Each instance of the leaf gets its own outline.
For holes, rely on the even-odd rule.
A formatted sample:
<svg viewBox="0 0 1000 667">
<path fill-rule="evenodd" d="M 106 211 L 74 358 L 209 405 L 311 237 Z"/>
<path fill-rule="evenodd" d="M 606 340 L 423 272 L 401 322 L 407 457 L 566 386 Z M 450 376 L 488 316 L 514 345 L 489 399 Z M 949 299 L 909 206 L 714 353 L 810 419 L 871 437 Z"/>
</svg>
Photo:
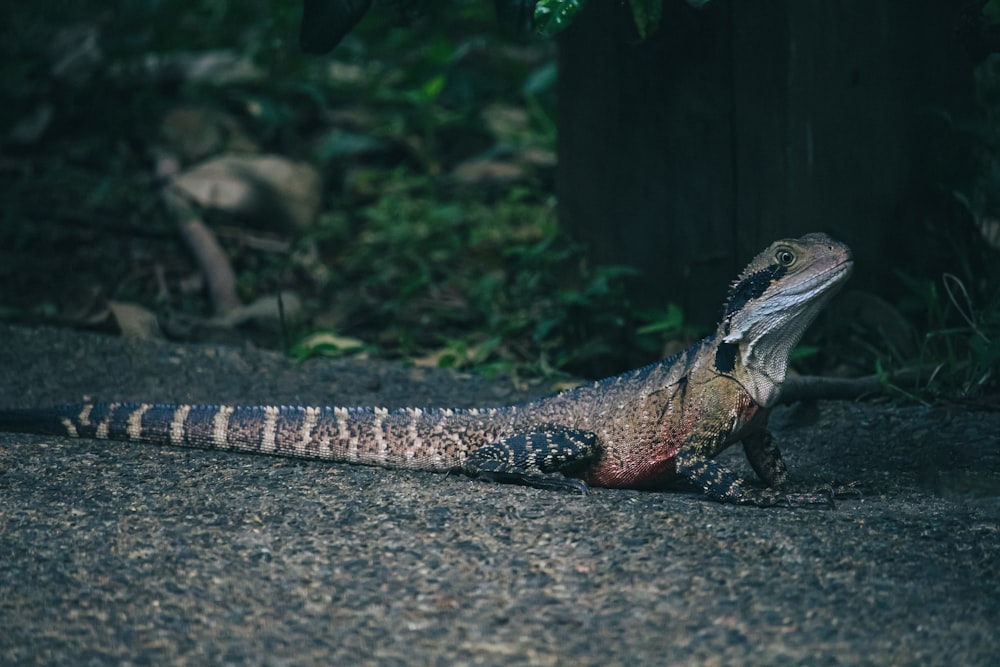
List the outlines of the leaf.
<svg viewBox="0 0 1000 667">
<path fill-rule="evenodd" d="M 286 291 L 279 294 L 266 295 L 258 298 L 248 305 L 239 305 L 225 313 L 219 320 L 223 324 L 231 327 L 252 324 L 263 327 L 278 329 L 282 326 L 282 321 L 294 323 L 302 320 L 302 306 L 301 299 L 292 292 Z"/>
<path fill-rule="evenodd" d="M 386 144 L 382 141 L 369 135 L 338 129 L 332 129 L 321 138 L 316 152 L 318 159 L 325 162 L 340 158 L 351 158 L 379 152 L 386 150 Z"/>
<path fill-rule="evenodd" d="M 791 361 L 799 361 L 813 357 L 821 351 L 818 346 L 810 345 L 800 345 L 793 349 L 789 357 Z"/>
<path fill-rule="evenodd" d="M 522 87 L 522 93 L 527 96 L 537 96 L 554 89 L 557 79 L 557 66 L 554 60 L 538 67 L 528 75 Z"/>
<path fill-rule="evenodd" d="M 1000 339 L 992 340 L 985 340 L 979 337 L 972 337 L 969 341 L 969 346 L 975 357 L 976 362 L 981 366 L 985 367 L 989 367 L 1000 364 Z"/>
<path fill-rule="evenodd" d="M 993 23 L 1000 23 L 1000 0 L 987 0 L 982 8 L 982 15 Z"/>
<path fill-rule="evenodd" d="M 138 340 L 148 340 L 163 339 L 164 337 L 159 327 L 156 315 L 138 304 L 114 301 L 108 301 L 108 307 L 124 338 Z"/>
<path fill-rule="evenodd" d="M 636 332 L 640 335 L 645 335 L 653 333 L 661 333 L 666 336 L 678 334 L 683 330 L 683 311 L 677 304 L 669 303 L 665 312 L 661 314 L 648 324 L 641 327 Z"/>
<path fill-rule="evenodd" d="M 586 0 L 539 0 L 535 7 L 534 18 L 536 31 L 543 35 L 551 37 L 565 29 L 584 6 Z"/>
<path fill-rule="evenodd" d="M 337 335 L 332 332 L 316 332 L 301 340 L 295 347 L 293 352 L 300 361 L 315 357 L 336 357 L 365 350 L 365 344 L 359 339 Z"/>
<path fill-rule="evenodd" d="M 644 40 L 650 37 L 659 28 L 662 17 L 663 9 L 663 0 L 629 0 L 633 15 L 633 18 L 640 36 Z"/>
<path fill-rule="evenodd" d="M 437 99 L 444 87 L 445 83 L 445 76 L 442 74 L 438 74 L 423 84 L 421 88 L 421 93 L 426 101 L 431 102 Z"/>
</svg>

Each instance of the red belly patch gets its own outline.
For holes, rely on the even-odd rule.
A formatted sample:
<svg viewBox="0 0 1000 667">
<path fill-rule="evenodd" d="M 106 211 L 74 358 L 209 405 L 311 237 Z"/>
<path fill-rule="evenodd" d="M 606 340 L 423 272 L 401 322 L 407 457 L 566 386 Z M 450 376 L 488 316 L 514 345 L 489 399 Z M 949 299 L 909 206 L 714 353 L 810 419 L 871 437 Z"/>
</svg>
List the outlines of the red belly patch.
<svg viewBox="0 0 1000 667">
<path fill-rule="evenodd" d="M 604 455 L 597 465 L 584 476 L 584 481 L 593 486 L 616 488 L 648 489 L 662 486 L 676 477 L 676 455 L 679 450 L 679 444 L 659 445 L 651 452 L 633 452 L 627 457 L 618 458 L 609 453 Z"/>
</svg>

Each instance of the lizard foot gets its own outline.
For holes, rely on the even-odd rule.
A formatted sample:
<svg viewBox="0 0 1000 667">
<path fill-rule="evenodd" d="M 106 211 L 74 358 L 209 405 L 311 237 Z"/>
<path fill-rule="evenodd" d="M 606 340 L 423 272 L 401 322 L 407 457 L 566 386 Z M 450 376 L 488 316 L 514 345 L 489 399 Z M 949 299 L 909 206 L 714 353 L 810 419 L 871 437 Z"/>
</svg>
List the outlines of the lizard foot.
<svg viewBox="0 0 1000 667">
<path fill-rule="evenodd" d="M 834 483 L 798 490 L 794 487 L 787 486 L 759 491 L 756 499 L 761 506 L 807 507 L 834 508 L 836 500 L 851 499 L 860 499 L 862 495 L 855 482 L 844 485 Z"/>
</svg>

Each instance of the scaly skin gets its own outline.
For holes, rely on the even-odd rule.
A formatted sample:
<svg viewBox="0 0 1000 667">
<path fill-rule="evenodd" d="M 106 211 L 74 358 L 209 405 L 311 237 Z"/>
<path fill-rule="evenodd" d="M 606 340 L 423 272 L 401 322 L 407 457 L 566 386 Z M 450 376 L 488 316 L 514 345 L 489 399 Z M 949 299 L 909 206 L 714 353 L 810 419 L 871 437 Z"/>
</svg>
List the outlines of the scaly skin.
<svg viewBox="0 0 1000 667">
<path fill-rule="evenodd" d="M 433 471 L 457 470 L 503 482 L 517 482 L 545 488 L 585 490 L 587 486 L 654 488 L 681 476 L 716 501 L 761 505 L 828 502 L 828 494 L 786 492 L 787 469 L 766 428 L 769 411 L 776 402 L 787 371 L 788 354 L 824 305 L 849 276 L 853 264 L 848 247 L 822 234 L 810 234 L 801 238 L 778 241 L 756 257 L 732 285 L 722 319 L 715 333 L 673 358 L 522 405 L 472 410 L 166 405 L 129 403 L 73 405 L 47 409 L 0 411 L 0 430 L 231 450 Z M 752 488 L 712 458 L 740 440 L 755 472 L 770 488 Z"/>
</svg>

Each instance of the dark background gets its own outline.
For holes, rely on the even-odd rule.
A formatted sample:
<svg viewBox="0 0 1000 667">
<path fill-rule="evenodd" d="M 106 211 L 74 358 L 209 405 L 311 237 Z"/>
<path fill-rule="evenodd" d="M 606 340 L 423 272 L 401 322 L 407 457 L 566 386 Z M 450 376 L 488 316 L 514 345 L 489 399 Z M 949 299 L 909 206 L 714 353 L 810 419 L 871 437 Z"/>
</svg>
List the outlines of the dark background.
<svg viewBox="0 0 1000 667">
<path fill-rule="evenodd" d="M 562 372 L 591 377 L 615 373 L 670 353 L 711 330 L 729 282 L 749 258 L 774 239 L 822 230 L 850 244 L 858 261 L 849 291 L 795 357 L 800 371 L 859 375 L 883 369 L 942 366 L 932 392 L 964 396 L 996 385 L 998 310 L 995 136 L 992 48 L 997 32 L 986 2 L 714 1 L 697 10 L 679 0 L 666 0 L 660 31 L 640 40 L 627 3 L 595 0 L 556 38 L 542 38 L 498 22 L 489 3 L 466 1 L 378 5 L 327 55 L 305 55 L 298 47 L 300 6 L 261 1 L 233 4 L 205 2 L 42 3 L 4 6 L 0 164 L 6 204 L 0 218 L 0 315 L 4 320 L 197 341 L 251 342 L 305 356 L 356 350 L 433 365 L 535 376 Z M 180 217 L 162 195 L 173 174 L 194 172 L 218 157 L 277 156 L 312 170 L 316 183 L 304 223 L 285 220 L 286 194 L 258 188 L 252 205 L 239 211 L 198 203 L 193 210 L 220 243 L 219 265 L 231 268 L 233 288 L 226 308 L 210 296 L 213 268 L 179 231 Z M 119 304 L 136 305 L 157 330 L 128 321 Z M 299 297 L 279 313 L 273 301 L 279 290 Z M 228 311 L 264 300 L 266 314 Z M 221 193 L 232 183 L 207 180 L 201 190 Z"/>
</svg>

